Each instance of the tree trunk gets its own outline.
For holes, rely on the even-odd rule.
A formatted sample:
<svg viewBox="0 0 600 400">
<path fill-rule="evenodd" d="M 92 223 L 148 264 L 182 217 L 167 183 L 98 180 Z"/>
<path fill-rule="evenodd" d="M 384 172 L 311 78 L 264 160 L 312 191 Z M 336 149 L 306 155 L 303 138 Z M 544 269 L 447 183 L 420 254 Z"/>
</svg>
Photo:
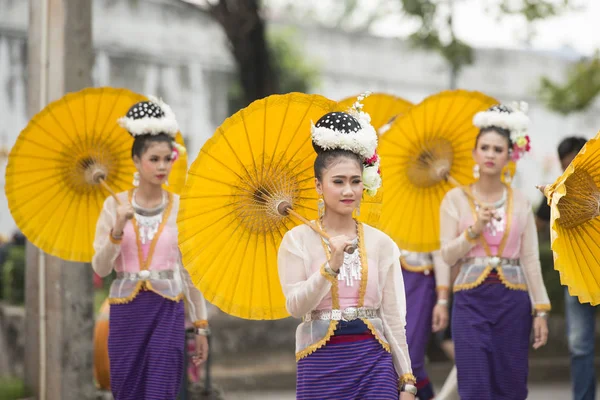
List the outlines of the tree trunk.
<svg viewBox="0 0 600 400">
<path fill-rule="evenodd" d="M 273 68 L 266 36 L 265 22 L 260 14 L 259 0 L 221 0 L 211 8 L 211 14 L 222 26 L 232 46 L 232 52 L 238 67 L 240 83 L 244 93 L 244 97 L 247 104 L 253 101 L 278 92 L 278 79 Z"/>
</svg>

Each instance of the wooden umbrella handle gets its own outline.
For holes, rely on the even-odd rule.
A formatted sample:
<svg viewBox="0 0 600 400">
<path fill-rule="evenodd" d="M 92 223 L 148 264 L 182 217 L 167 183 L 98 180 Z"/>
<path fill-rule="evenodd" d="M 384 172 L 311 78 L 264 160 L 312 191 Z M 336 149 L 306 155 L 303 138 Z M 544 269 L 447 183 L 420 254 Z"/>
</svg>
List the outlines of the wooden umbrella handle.
<svg viewBox="0 0 600 400">
<path fill-rule="evenodd" d="M 102 185 L 111 195 L 116 201 L 118 205 L 122 204 L 116 194 L 112 189 L 106 182 L 106 172 L 102 169 L 97 167 L 92 170 L 90 175 L 85 175 L 89 178 L 91 174 L 92 182 Z"/>
<path fill-rule="evenodd" d="M 307 225 L 314 231 L 322 237 L 328 240 L 331 240 L 331 236 L 324 231 L 317 225 L 313 223 L 300 214 L 295 211 L 287 201 L 284 201 L 279 204 L 277 208 L 278 214 L 286 216 L 292 215 Z M 351 254 L 356 250 L 356 246 L 348 245 L 344 250 L 346 253 Z"/>
<path fill-rule="evenodd" d="M 116 201 L 118 205 L 121 205 L 122 204 L 120 200 L 112 189 L 106 182 L 102 177 L 99 181 L 99 182 L 111 195 Z"/>
</svg>

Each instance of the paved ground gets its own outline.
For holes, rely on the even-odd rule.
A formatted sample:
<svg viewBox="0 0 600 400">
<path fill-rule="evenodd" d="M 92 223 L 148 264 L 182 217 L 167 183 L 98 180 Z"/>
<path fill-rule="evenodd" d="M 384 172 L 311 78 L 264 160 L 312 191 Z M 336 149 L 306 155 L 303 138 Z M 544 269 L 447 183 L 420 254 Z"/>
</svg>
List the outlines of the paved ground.
<svg viewBox="0 0 600 400">
<path fill-rule="evenodd" d="M 530 385 L 530 394 L 527 400 L 570 400 L 571 398 L 570 386 L 566 383 L 559 384 L 550 384 L 545 386 L 539 385 L 541 384 Z M 259 392 L 227 393 L 224 398 L 228 400 L 294 400 L 295 396 L 294 392 L 285 391 L 281 392 Z M 600 400 L 600 389 L 597 396 Z"/>
</svg>

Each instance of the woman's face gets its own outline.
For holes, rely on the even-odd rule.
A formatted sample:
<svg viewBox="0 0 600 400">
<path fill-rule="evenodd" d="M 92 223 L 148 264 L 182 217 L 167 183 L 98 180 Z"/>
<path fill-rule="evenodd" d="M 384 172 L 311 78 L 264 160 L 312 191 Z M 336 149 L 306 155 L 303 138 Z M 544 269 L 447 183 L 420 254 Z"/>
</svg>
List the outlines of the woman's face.
<svg viewBox="0 0 600 400">
<path fill-rule="evenodd" d="M 326 209 L 328 213 L 334 213 L 344 215 L 351 215 L 354 209 L 359 207 L 363 191 L 362 172 L 361 167 L 357 161 L 353 159 L 345 157 L 341 157 L 331 164 L 327 169 L 323 171 L 322 181 L 316 180 L 317 192 L 322 195 L 324 200 Z"/>
<path fill-rule="evenodd" d="M 144 181 L 153 185 L 163 185 L 167 180 L 172 167 L 172 148 L 167 142 L 150 142 L 147 148 L 140 158 L 134 155 L 134 163 L 140 175 L 140 182 Z"/>
<path fill-rule="evenodd" d="M 506 166 L 509 160 L 509 144 L 507 138 L 496 131 L 492 130 L 482 134 L 479 138 L 476 147 L 473 151 L 473 157 L 476 163 L 479 167 L 479 171 L 480 175 L 496 175 L 500 176 L 504 167 Z"/>
</svg>

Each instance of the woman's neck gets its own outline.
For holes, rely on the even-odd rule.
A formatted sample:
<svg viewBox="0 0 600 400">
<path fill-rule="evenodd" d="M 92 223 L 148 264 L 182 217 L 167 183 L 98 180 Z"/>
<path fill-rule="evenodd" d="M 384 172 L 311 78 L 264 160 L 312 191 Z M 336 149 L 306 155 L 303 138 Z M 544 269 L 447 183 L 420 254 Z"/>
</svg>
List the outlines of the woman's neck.
<svg viewBox="0 0 600 400">
<path fill-rule="evenodd" d="M 333 237 L 340 235 L 345 235 L 351 238 L 356 237 L 356 223 L 351 214 L 339 214 L 326 211 L 322 219 L 322 223 L 324 228 L 329 235 Z"/>
<path fill-rule="evenodd" d="M 163 200 L 163 190 L 161 185 L 155 185 L 140 181 L 140 185 L 136 190 L 136 201 L 141 207 L 150 208 L 155 207 L 161 204 Z"/>
<path fill-rule="evenodd" d="M 489 201 L 495 201 L 499 199 L 495 197 L 502 197 L 503 193 L 505 189 L 505 184 L 501 180 L 500 175 L 482 175 L 478 181 L 473 184 L 473 186 L 478 195 L 485 197 L 479 200 Z"/>
</svg>

